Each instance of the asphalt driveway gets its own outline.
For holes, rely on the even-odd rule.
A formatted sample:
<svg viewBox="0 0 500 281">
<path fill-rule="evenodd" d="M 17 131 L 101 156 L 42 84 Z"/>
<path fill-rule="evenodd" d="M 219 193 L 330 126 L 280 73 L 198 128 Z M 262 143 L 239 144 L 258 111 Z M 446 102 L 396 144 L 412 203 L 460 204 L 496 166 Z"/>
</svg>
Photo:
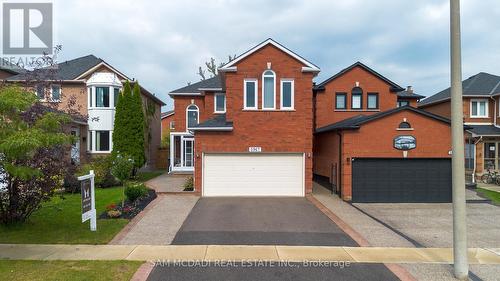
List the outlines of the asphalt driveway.
<svg viewBox="0 0 500 281">
<path fill-rule="evenodd" d="M 356 246 L 358 245 L 324 214 L 305 198 L 201 198 L 194 207 L 173 240 L 171 244 L 208 244 L 231 245 L 305 245 L 328 246 Z"/>
<path fill-rule="evenodd" d="M 383 223 L 388 227 L 400 233 L 417 247 L 452 247 L 453 236 L 452 231 L 453 224 L 452 219 L 452 204 L 364 204 L 355 203 L 354 206 L 361 210 L 366 214 Z M 485 202 L 479 199 L 473 199 L 468 201 L 467 206 L 467 231 L 468 247 L 495 248 L 499 247 L 500 243 L 500 224 L 497 222 L 500 217 L 500 207 Z M 468 198 L 473 197 L 472 191 L 468 190 Z"/>
</svg>

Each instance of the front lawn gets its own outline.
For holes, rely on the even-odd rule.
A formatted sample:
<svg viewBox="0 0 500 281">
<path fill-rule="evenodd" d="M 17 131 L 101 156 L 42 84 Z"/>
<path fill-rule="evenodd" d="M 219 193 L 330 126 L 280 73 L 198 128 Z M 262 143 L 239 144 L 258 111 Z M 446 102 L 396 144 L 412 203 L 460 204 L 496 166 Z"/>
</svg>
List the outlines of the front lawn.
<svg viewBox="0 0 500 281">
<path fill-rule="evenodd" d="M 121 280 L 126 281 L 130 280 L 133 275 L 142 263 L 137 261 L 22 261 L 0 260 L 0 275 L 2 280 L 20 281 L 23 280 L 60 280 L 58 281 L 68 280 L 75 281 L 80 280 L 84 281 L 89 280 Z"/>
<path fill-rule="evenodd" d="M 92 232 L 89 228 L 89 221 L 81 223 L 81 196 L 78 192 L 77 194 L 65 194 L 63 200 L 57 195 L 50 201 L 43 204 L 42 207 L 33 214 L 26 223 L 9 226 L 0 226 L 0 243 L 18 243 L 41 244 L 107 244 L 129 221 L 125 219 L 97 219 L 97 232 Z M 122 187 L 113 187 L 104 189 L 96 188 L 96 207 L 98 215 L 104 211 L 106 206 L 112 203 L 116 203 L 121 201 L 122 191 Z"/>
<path fill-rule="evenodd" d="M 477 192 L 481 193 L 483 196 L 491 200 L 491 201 L 495 203 L 500 204 L 500 193 L 498 192 L 488 190 L 481 188 L 477 188 Z"/>
</svg>

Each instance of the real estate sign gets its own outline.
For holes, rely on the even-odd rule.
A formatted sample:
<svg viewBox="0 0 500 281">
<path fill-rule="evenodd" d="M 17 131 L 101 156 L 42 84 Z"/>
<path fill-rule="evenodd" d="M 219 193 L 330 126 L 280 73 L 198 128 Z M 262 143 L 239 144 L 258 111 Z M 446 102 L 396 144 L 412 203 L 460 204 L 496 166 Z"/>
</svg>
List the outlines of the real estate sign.
<svg viewBox="0 0 500 281">
<path fill-rule="evenodd" d="M 90 227 L 91 231 L 96 231 L 96 212 L 95 205 L 94 182 L 94 173 L 92 169 L 88 175 L 78 177 L 78 179 L 81 183 L 81 195 L 82 217 L 82 223 L 90 219 Z"/>
</svg>

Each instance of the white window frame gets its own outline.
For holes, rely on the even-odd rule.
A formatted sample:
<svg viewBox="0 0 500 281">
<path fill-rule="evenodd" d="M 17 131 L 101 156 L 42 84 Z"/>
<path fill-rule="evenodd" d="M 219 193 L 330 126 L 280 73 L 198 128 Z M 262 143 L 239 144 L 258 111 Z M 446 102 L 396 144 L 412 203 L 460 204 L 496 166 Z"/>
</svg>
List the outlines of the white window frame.
<svg viewBox="0 0 500 281">
<path fill-rule="evenodd" d="M 186 131 L 190 130 L 189 129 L 189 124 L 188 115 L 189 111 L 196 111 L 197 113 L 197 124 L 199 124 L 200 118 L 199 107 L 195 104 L 191 104 L 186 107 Z M 196 110 L 188 108 L 192 106 L 195 106 L 196 108 Z"/>
<path fill-rule="evenodd" d="M 246 110 L 257 110 L 258 108 L 258 79 L 244 79 L 244 107 L 242 107 Z M 253 107 L 248 107 L 247 104 L 247 86 L 246 86 L 249 82 L 255 84 L 254 91 L 255 106 Z"/>
<path fill-rule="evenodd" d="M 51 84 L 50 87 L 50 101 L 53 102 L 60 102 L 61 100 L 62 92 L 62 88 L 60 84 Z M 59 89 L 59 99 L 54 99 L 53 92 L 53 87 L 58 87 Z"/>
<path fill-rule="evenodd" d="M 488 99 L 471 99 L 470 104 L 470 118 L 488 118 L 489 116 L 489 103 Z M 480 102 L 484 102 L 485 104 L 485 115 L 477 115 L 473 115 L 473 103 L 476 102 L 477 106 L 477 113 L 479 114 L 480 112 L 479 107 L 480 109 L 479 104 Z"/>
<path fill-rule="evenodd" d="M 226 113 L 226 97 L 225 93 L 215 93 L 214 96 L 214 113 Z M 222 111 L 218 111 L 217 108 L 217 97 L 219 96 L 223 96 L 224 98 L 224 109 Z"/>
<path fill-rule="evenodd" d="M 262 77 L 262 110 L 275 110 L 276 108 L 276 73 L 273 71 L 269 69 L 267 69 L 263 72 Z M 264 93 L 265 93 L 265 82 L 264 78 L 266 77 L 271 77 L 273 78 L 273 107 L 264 107 L 265 101 Z M 267 73 L 269 71 L 273 73 L 272 76 L 270 75 L 265 75 L 266 71 Z"/>
<path fill-rule="evenodd" d="M 280 109 L 283 110 L 294 110 L 294 79 L 285 78 L 280 80 Z M 286 83 L 291 83 L 291 106 L 289 107 L 285 107 L 283 104 L 283 84 Z"/>
</svg>

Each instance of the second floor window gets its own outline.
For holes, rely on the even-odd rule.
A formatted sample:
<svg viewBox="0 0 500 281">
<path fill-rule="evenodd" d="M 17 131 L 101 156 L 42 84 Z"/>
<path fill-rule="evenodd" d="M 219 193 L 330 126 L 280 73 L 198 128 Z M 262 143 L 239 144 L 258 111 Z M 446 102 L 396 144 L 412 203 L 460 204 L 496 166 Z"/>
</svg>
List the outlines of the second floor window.
<svg viewBox="0 0 500 281">
<path fill-rule="evenodd" d="M 405 100 L 398 100 L 397 103 L 397 107 L 401 107 L 410 105 L 409 104 L 409 101 Z"/>
<path fill-rule="evenodd" d="M 335 100 L 335 108 L 338 109 L 346 109 L 347 105 L 346 104 L 346 98 L 347 94 L 345 93 L 336 93 Z"/>
<path fill-rule="evenodd" d="M 367 108 L 370 109 L 377 109 L 379 108 L 378 93 L 368 93 L 367 98 Z"/>
<path fill-rule="evenodd" d="M 114 107 L 116 107 L 116 105 L 117 105 L 120 94 L 120 89 L 118 88 L 114 88 Z"/>
<path fill-rule="evenodd" d="M 110 95 L 109 91 L 109 87 L 96 87 L 96 95 L 95 106 L 98 107 L 108 107 L 110 106 L 109 102 L 110 100 L 109 95 Z"/>
<path fill-rule="evenodd" d="M 199 115 L 199 111 L 197 106 L 193 104 L 194 105 L 190 105 L 187 109 L 187 128 L 190 128 L 198 124 Z"/>
<path fill-rule="evenodd" d="M 51 88 L 51 100 L 54 101 L 60 101 L 61 95 L 61 86 L 59 85 L 52 85 Z"/>
<path fill-rule="evenodd" d="M 280 96 L 281 104 L 281 109 L 285 109 L 290 110 L 294 108 L 294 81 L 290 79 L 284 79 L 282 80 L 281 81 L 281 98 Z"/>
<path fill-rule="evenodd" d="M 258 83 L 256 79 L 251 79 L 253 80 L 245 80 L 244 83 L 244 109 L 257 109 L 257 83 Z"/>
<path fill-rule="evenodd" d="M 470 116 L 474 118 L 483 118 L 488 117 L 488 101 L 486 100 L 472 100 L 471 103 L 471 112 Z"/>
<path fill-rule="evenodd" d="M 226 111 L 226 101 L 225 94 L 223 93 L 216 93 L 214 96 L 214 105 L 215 109 L 214 112 L 217 113 L 225 113 Z"/>
<path fill-rule="evenodd" d="M 362 89 L 358 87 L 356 87 L 352 89 L 352 99 L 351 108 L 354 109 L 362 109 Z"/>
<path fill-rule="evenodd" d="M 267 70 L 263 72 L 263 76 L 262 99 L 262 108 L 265 109 L 275 109 L 275 73 L 271 70 Z"/>
</svg>

